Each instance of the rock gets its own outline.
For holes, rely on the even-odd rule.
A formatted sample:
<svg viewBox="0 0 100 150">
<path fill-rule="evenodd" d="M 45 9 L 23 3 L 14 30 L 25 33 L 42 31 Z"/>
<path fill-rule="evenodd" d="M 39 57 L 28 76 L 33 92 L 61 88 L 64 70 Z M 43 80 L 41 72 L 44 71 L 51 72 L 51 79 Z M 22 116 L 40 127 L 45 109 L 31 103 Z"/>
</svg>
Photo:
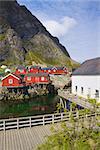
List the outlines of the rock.
<svg viewBox="0 0 100 150">
<path fill-rule="evenodd" d="M 61 43 L 60 45 L 58 38 L 52 36 L 46 29 L 38 19 L 33 15 L 31 13 L 25 6 L 20 6 L 17 2 L 16 0 L 12 1 L 7 0 L 9 1 L 0 1 L 0 62 L 13 63 L 19 64 L 20 63 L 26 62 L 28 63 L 34 61 L 37 63 L 43 64 L 60 65 L 67 65 L 67 62 L 70 62 L 70 58 L 69 54 L 66 49 Z"/>
</svg>

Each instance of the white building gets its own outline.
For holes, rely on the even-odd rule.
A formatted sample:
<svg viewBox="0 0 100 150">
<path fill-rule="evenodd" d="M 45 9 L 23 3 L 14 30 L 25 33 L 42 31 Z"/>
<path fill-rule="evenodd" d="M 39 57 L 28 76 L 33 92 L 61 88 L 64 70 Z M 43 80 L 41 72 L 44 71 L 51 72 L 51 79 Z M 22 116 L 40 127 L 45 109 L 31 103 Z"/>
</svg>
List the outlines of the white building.
<svg viewBox="0 0 100 150">
<path fill-rule="evenodd" d="M 76 94 L 83 97 L 88 98 L 88 97 L 97 99 L 98 102 L 100 102 L 100 57 L 98 58 L 97 58 L 85 61 L 80 67 L 81 68 L 79 68 L 73 72 L 72 77 L 72 93 L 75 94 Z"/>
</svg>

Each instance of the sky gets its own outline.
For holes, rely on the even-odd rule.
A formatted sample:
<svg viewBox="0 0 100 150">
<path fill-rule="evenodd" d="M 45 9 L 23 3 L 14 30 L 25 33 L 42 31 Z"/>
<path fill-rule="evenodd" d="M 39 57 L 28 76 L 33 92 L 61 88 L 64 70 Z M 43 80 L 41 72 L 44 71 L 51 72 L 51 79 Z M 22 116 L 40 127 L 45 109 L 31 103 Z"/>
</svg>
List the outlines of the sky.
<svg viewBox="0 0 100 150">
<path fill-rule="evenodd" d="M 71 57 L 73 59 L 77 61 L 82 62 L 88 59 L 90 59 L 96 57 L 100 57 L 100 8 L 100 0 L 17 0 L 21 5 L 25 5 L 31 12 L 34 15 L 38 18 L 50 33 L 54 36 L 58 37 L 60 42 L 61 43 L 65 46 Z"/>
</svg>

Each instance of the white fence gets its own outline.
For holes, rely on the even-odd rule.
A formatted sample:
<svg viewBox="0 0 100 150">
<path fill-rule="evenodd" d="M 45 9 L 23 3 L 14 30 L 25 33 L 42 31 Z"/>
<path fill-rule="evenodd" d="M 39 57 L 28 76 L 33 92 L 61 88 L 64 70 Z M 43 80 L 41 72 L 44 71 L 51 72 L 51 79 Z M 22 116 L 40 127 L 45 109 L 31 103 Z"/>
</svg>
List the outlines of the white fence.
<svg viewBox="0 0 100 150">
<path fill-rule="evenodd" d="M 20 118 L 6 119 L 0 120 L 0 130 L 15 129 L 17 129 L 25 127 L 31 127 L 40 125 L 44 125 L 48 124 L 55 123 L 62 121 L 69 121 L 70 119 L 70 112 L 66 112 L 68 113 L 63 113 L 49 114 L 36 116 L 24 117 Z M 74 118 L 80 118 L 78 119 L 92 117 L 100 115 L 100 113 L 96 113 L 92 112 L 91 114 L 91 112 L 85 115 L 83 114 L 85 113 L 81 113 L 81 114 L 77 112 L 73 111 L 72 113 Z"/>
</svg>

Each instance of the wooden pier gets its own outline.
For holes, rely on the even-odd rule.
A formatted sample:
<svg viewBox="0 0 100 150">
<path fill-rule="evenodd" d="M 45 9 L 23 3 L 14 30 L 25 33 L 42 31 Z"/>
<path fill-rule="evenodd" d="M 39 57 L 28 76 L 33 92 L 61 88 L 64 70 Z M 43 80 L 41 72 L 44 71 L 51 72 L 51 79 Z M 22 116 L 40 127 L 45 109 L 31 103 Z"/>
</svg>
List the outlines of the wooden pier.
<svg viewBox="0 0 100 150">
<path fill-rule="evenodd" d="M 46 137 L 47 136 L 51 134 L 50 130 L 51 126 L 52 125 L 48 125 L 44 126 L 37 126 L 30 128 L 23 128 L 19 130 L 16 129 L 14 130 L 0 131 L 0 150 L 36 150 L 37 146 L 45 141 Z"/>
<path fill-rule="evenodd" d="M 37 146 L 45 141 L 47 136 L 52 134 L 50 130 L 51 128 L 51 124 L 52 124 L 56 123 L 56 127 L 60 125 L 59 122 L 64 121 L 66 121 L 68 126 L 70 126 L 70 121 L 69 123 L 70 117 L 70 112 L 65 112 L 67 113 L 59 113 L 43 115 L 38 116 L 34 116 L 18 118 L 8 119 L 0 120 L 0 150 L 36 150 Z M 80 113 L 73 111 L 72 113 L 74 117 L 74 118 L 78 118 L 83 120 L 87 119 L 88 121 L 90 117 L 94 118 L 97 117 L 100 115 L 99 111 L 98 113 L 93 112 L 89 112 L 85 115 L 84 113 Z"/>
<path fill-rule="evenodd" d="M 60 90 L 58 90 L 58 95 L 63 98 L 72 102 L 76 103 L 78 105 L 83 106 L 81 107 L 86 108 L 92 110 L 93 110 L 94 107 L 93 106 L 91 103 L 89 103 L 87 99 L 83 98 L 73 94 L 68 91 Z"/>
</svg>

